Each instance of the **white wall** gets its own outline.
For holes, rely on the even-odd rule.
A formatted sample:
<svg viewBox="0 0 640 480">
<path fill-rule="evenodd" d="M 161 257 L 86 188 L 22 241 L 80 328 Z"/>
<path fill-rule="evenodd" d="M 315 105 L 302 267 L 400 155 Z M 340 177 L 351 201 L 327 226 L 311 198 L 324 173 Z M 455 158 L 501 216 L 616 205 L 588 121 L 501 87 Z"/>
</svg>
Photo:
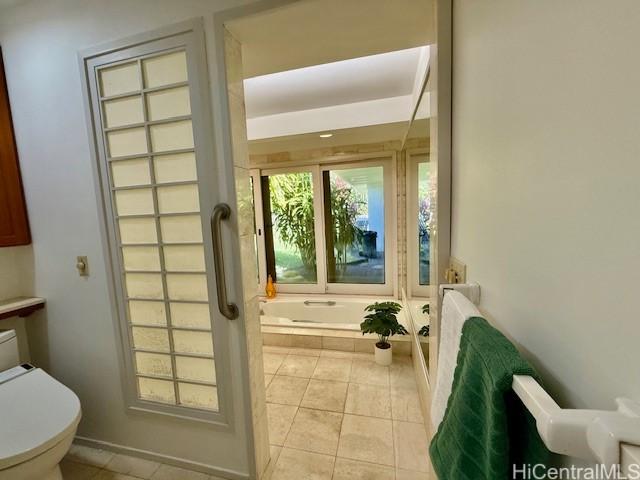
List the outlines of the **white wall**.
<svg viewBox="0 0 640 480">
<path fill-rule="evenodd" d="M 18 148 L 34 243 L 33 248 L 35 277 L 33 293 L 47 299 L 46 311 L 29 324 L 34 360 L 75 391 L 81 399 L 84 412 L 79 434 L 86 437 L 230 469 L 246 473 L 249 463 L 246 444 L 237 442 L 237 437 L 214 431 L 210 425 L 153 415 L 134 414 L 125 410 L 118 362 L 117 337 L 108 294 L 107 281 L 83 102 L 77 51 L 94 45 L 150 30 L 191 18 L 203 16 L 207 27 L 207 44 L 212 85 L 216 86 L 214 41 L 212 30 L 214 11 L 248 2 L 237 0 L 108 0 L 57 0 L 53 1 L 26 1 L 0 12 L 0 40 L 2 44 Z M 81 279 L 74 268 L 76 255 L 89 255 L 91 275 Z M 235 428 L 245 430 L 242 404 L 235 407 Z M 242 387 L 242 374 L 234 379 L 234 394 L 239 397 Z M 233 327 L 238 342 L 241 323 L 239 319 Z M 220 111 L 214 112 L 218 121 Z"/>
<path fill-rule="evenodd" d="M 616 395 L 640 399 L 640 317 L 637 300 L 640 281 L 640 66 L 637 49 L 640 44 L 640 3 L 635 0 L 580 0 L 515 2 L 511 0 L 455 0 L 453 20 L 453 193 L 452 254 L 468 264 L 468 279 L 482 284 L 482 307 L 498 327 L 517 342 L 542 375 L 561 405 L 570 407 L 613 408 Z"/>
</svg>

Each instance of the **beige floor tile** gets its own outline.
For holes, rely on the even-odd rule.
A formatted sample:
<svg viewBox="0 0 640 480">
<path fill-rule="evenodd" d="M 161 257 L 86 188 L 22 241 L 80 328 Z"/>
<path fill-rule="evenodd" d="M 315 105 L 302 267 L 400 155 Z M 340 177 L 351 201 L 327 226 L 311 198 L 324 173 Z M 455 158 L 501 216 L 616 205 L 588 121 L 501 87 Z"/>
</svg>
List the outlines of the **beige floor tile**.
<svg viewBox="0 0 640 480">
<path fill-rule="evenodd" d="M 353 360 L 354 359 L 363 360 L 374 362 L 374 357 L 373 353 L 367 353 L 357 352 L 352 355 Z"/>
<path fill-rule="evenodd" d="M 424 421 L 418 392 L 412 388 L 400 387 L 391 387 L 390 391 L 391 399 L 391 406 L 392 418 L 395 420 L 419 423 L 423 423 Z"/>
<path fill-rule="evenodd" d="M 321 358 L 318 361 L 313 374 L 312 378 L 318 379 L 339 381 L 348 382 L 350 377 L 352 360 L 348 358 Z"/>
<path fill-rule="evenodd" d="M 344 382 L 336 382 L 332 381 L 311 379 L 305 393 L 300 405 L 303 407 L 332 411 L 342 413 L 344 410 L 348 384 Z"/>
<path fill-rule="evenodd" d="M 98 474 L 91 479 L 94 480 L 140 480 L 139 477 L 135 477 L 128 475 L 120 473 L 110 471 L 106 470 L 100 470 Z"/>
<path fill-rule="evenodd" d="M 350 382 L 372 385 L 389 386 L 389 368 L 385 366 L 381 366 L 371 361 L 358 359 L 354 359 L 352 363 Z"/>
<path fill-rule="evenodd" d="M 273 404 L 267 403 L 267 410 L 269 434 L 269 442 L 273 445 L 282 446 L 289 431 L 292 423 L 297 411 L 298 407 L 294 406 L 286 405 Z"/>
<path fill-rule="evenodd" d="M 330 455 L 335 455 L 337 450 L 342 420 L 342 414 L 338 413 L 319 410 L 300 408 L 297 413 L 284 444 L 285 448 L 292 448 Z"/>
<path fill-rule="evenodd" d="M 291 449 L 283 448 L 276 464 L 271 480 L 331 480 L 335 459 L 336 458 L 331 456 Z"/>
<path fill-rule="evenodd" d="M 267 374 L 275 374 L 283 362 L 286 357 L 286 354 L 272 353 L 263 353 L 264 373 Z"/>
<path fill-rule="evenodd" d="M 274 376 L 273 374 L 266 374 L 264 375 L 265 383 L 265 388 L 269 386 L 270 383 Z"/>
<path fill-rule="evenodd" d="M 267 345 L 263 345 L 263 352 L 266 353 L 272 353 L 283 354 L 285 355 L 289 353 L 290 348 L 288 347 L 275 346 Z"/>
<path fill-rule="evenodd" d="M 390 385 L 394 387 L 412 388 L 417 389 L 415 374 L 411 362 L 394 359 L 394 361 L 389 368 L 390 381 Z"/>
<path fill-rule="evenodd" d="M 423 424 L 405 422 L 393 421 L 393 431 L 396 466 L 400 469 L 424 472 L 428 472 L 428 446 L 426 430 Z"/>
<path fill-rule="evenodd" d="M 104 468 L 110 471 L 133 476 L 148 479 L 157 471 L 160 466 L 158 462 L 151 461 L 144 459 L 120 454 L 116 454 Z"/>
<path fill-rule="evenodd" d="M 396 480 L 429 480 L 429 474 L 425 472 L 421 472 L 409 471 L 400 469 L 396 469 Z"/>
<path fill-rule="evenodd" d="M 298 406 L 300 403 L 308 385 L 309 379 L 303 378 L 275 375 L 266 391 L 267 402 L 281 404 Z"/>
<path fill-rule="evenodd" d="M 357 416 L 345 414 L 343 420 L 337 456 L 362 461 L 394 466 L 393 439 L 391 420 L 377 418 Z"/>
<path fill-rule="evenodd" d="M 380 465 L 343 458 L 337 457 L 333 475 L 333 480 L 394 480 L 394 469 Z"/>
<path fill-rule="evenodd" d="M 93 479 L 98 474 L 99 470 L 97 467 L 79 463 L 73 462 L 67 459 L 63 459 L 60 466 L 64 480 L 86 480 Z"/>
<path fill-rule="evenodd" d="M 82 445 L 72 444 L 71 448 L 66 456 L 67 459 L 74 462 L 95 466 L 102 468 L 113 458 L 114 453 L 104 450 L 96 449 Z"/>
<path fill-rule="evenodd" d="M 391 401 L 388 387 L 384 386 L 368 385 L 362 384 L 350 383 L 348 389 L 344 412 L 346 413 L 374 417 L 387 418 L 391 418 Z"/>
<path fill-rule="evenodd" d="M 305 356 L 319 357 L 321 354 L 321 349 L 319 348 L 313 348 L 295 347 L 291 347 L 289 350 L 289 354 Z"/>
<path fill-rule="evenodd" d="M 314 372 L 318 359 L 317 357 L 294 355 L 289 354 L 282 363 L 277 372 L 278 375 L 282 375 L 306 378 L 310 378 Z"/>
<path fill-rule="evenodd" d="M 163 464 L 150 479 L 155 480 L 209 480 L 210 477 L 206 474 L 172 466 Z"/>
<path fill-rule="evenodd" d="M 350 352 L 330 350 L 324 350 L 324 349 L 320 351 L 320 357 L 323 358 L 331 358 L 352 359 L 354 355 L 354 354 Z"/>
</svg>

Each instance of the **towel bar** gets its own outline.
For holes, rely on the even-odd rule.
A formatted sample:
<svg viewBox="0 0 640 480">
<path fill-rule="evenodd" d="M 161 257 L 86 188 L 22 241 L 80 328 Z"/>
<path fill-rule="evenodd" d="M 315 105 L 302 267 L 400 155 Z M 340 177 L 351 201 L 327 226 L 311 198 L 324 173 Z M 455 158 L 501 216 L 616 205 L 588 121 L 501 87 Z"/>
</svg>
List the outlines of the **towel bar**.
<svg viewBox="0 0 640 480">
<path fill-rule="evenodd" d="M 515 375 L 513 381 L 512 388 L 535 419 L 540 436 L 547 447 L 552 452 L 601 463 L 609 466 L 621 463 L 621 448 L 623 444 L 640 446 L 640 403 L 622 397 L 616 400 L 618 407 L 616 411 L 608 411 L 577 409 L 561 409 L 535 379 L 529 376 L 521 376 Z"/>
</svg>

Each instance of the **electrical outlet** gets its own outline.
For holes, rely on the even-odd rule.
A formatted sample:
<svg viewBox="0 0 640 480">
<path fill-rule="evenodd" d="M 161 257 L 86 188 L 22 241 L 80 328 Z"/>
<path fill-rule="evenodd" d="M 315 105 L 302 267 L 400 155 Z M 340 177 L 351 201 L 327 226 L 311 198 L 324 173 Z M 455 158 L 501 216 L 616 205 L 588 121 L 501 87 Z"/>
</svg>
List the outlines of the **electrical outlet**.
<svg viewBox="0 0 640 480">
<path fill-rule="evenodd" d="M 466 283 L 466 264 L 457 259 L 451 256 L 449 262 L 449 267 L 446 272 L 446 280 L 450 283 Z"/>
</svg>

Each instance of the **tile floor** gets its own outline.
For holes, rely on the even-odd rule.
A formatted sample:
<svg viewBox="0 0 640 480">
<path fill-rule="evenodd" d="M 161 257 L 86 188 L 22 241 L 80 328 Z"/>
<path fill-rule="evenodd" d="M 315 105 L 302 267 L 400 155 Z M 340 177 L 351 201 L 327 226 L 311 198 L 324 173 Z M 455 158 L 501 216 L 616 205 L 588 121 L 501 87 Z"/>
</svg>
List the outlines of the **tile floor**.
<svg viewBox="0 0 640 480">
<path fill-rule="evenodd" d="M 264 346 L 264 362 L 272 461 L 265 480 L 427 480 L 427 441 L 412 364 L 409 357 L 397 357 L 389 368 L 375 365 L 372 355 L 328 350 Z M 141 459 L 74 444 L 61 465 L 64 480 L 222 480 L 217 477 Z"/>
<path fill-rule="evenodd" d="M 74 444 L 65 458 L 61 463 L 61 469 L 64 480 L 187 480 L 223 480 L 221 478 L 143 459 L 91 448 Z"/>
<path fill-rule="evenodd" d="M 264 361 L 272 461 L 269 474 L 272 480 L 427 480 L 427 441 L 411 359 L 407 357 L 394 358 L 394 364 L 385 368 L 374 363 L 372 355 L 324 350 L 264 346 Z"/>
</svg>

